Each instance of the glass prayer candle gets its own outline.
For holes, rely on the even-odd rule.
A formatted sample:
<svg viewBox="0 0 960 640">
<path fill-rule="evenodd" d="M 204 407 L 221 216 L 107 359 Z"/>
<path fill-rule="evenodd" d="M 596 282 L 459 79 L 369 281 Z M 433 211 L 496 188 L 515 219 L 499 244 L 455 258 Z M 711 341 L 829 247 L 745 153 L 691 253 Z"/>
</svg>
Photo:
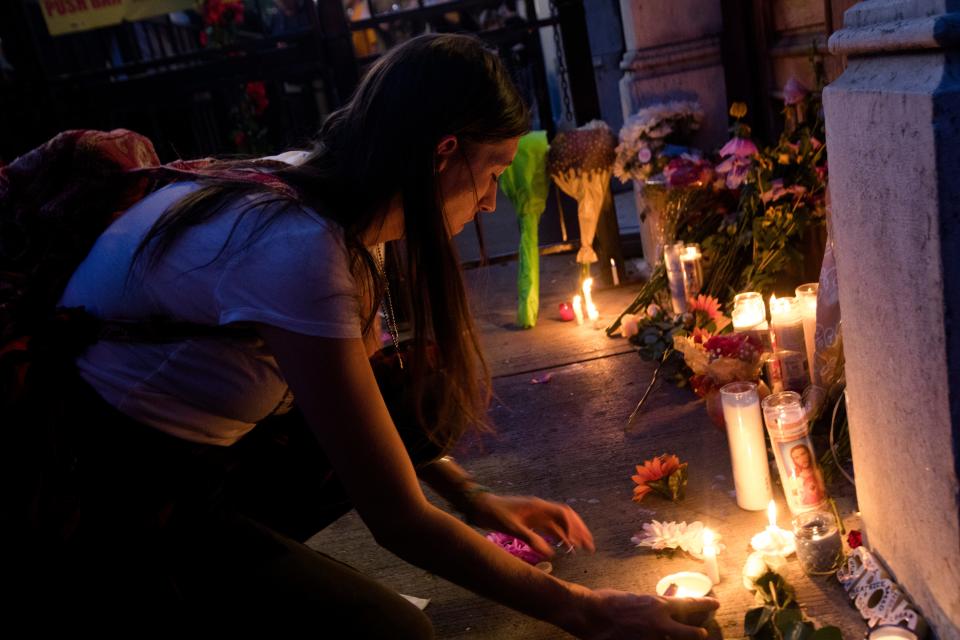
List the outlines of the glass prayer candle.
<svg viewBox="0 0 960 640">
<path fill-rule="evenodd" d="M 694 299 L 700 292 L 703 284 L 702 265 L 702 255 L 698 244 L 692 243 L 684 246 L 680 257 L 681 267 L 686 299 Z"/>
<path fill-rule="evenodd" d="M 802 569 L 809 575 L 831 575 L 838 569 L 843 558 L 841 537 L 836 519 L 833 513 L 828 511 L 814 510 L 796 516 L 792 523 L 796 547 L 796 553 Z"/>
<path fill-rule="evenodd" d="M 678 314 L 685 313 L 687 308 L 686 297 L 681 260 L 681 255 L 684 250 L 684 243 L 667 244 L 664 248 L 664 264 L 668 280 L 668 286 L 671 296 L 672 309 L 674 314 Z"/>
<path fill-rule="evenodd" d="M 792 297 L 784 298 L 777 298 L 772 295 L 770 305 L 771 321 L 774 345 L 777 350 L 787 350 L 805 353 L 805 344 L 800 306 L 796 298 Z"/>
<path fill-rule="evenodd" d="M 731 315 L 734 331 L 741 333 L 749 333 L 758 337 L 766 350 L 770 348 L 769 326 L 766 315 L 766 307 L 760 293 L 753 292 L 738 293 L 734 298 L 733 308 Z"/>
<path fill-rule="evenodd" d="M 793 391 L 801 393 L 810 385 L 806 357 L 802 352 L 783 350 L 778 350 L 773 353 L 773 357 L 776 361 L 781 391 Z"/>
<path fill-rule="evenodd" d="M 788 506 L 794 515 L 821 508 L 825 505 L 827 498 L 826 490 L 809 433 L 808 423 L 803 407 L 801 396 L 792 390 L 768 395 L 762 402 L 763 413 Z"/>
<path fill-rule="evenodd" d="M 732 464 L 737 504 L 741 509 L 753 511 L 762 510 L 766 508 L 772 496 L 762 420 L 756 384 L 751 382 L 732 382 L 721 388 L 720 393 Z"/>
<path fill-rule="evenodd" d="M 808 283 L 795 288 L 796 298 L 799 302 L 805 341 L 805 350 L 811 383 L 815 384 L 814 371 L 815 340 L 816 330 L 817 297 L 819 287 L 818 283 Z"/>
</svg>

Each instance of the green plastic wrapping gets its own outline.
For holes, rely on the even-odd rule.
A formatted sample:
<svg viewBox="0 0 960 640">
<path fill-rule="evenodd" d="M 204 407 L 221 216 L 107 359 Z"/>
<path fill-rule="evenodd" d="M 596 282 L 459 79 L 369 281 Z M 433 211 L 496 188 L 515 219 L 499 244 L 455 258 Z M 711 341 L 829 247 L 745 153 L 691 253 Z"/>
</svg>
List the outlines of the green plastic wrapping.
<svg viewBox="0 0 960 640">
<path fill-rule="evenodd" d="M 513 162 L 500 177 L 500 187 L 515 207 L 520 234 L 518 269 L 518 300 L 517 323 L 521 328 L 532 328 L 538 319 L 539 301 L 539 245 L 538 234 L 539 220 L 545 208 L 549 187 L 549 180 L 546 168 L 546 160 L 549 147 L 545 131 L 533 131 L 520 138 L 517 152 Z"/>
</svg>

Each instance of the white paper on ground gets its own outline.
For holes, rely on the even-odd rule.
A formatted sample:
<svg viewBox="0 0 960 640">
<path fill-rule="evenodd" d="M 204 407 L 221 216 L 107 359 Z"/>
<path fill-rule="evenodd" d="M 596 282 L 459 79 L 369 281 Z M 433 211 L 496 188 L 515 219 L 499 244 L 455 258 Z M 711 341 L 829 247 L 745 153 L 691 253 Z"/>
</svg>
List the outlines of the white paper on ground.
<svg viewBox="0 0 960 640">
<path fill-rule="evenodd" d="M 398 594 L 410 602 L 420 610 L 424 610 L 429 603 L 431 599 L 425 599 L 407 595 L 403 594 Z"/>
</svg>

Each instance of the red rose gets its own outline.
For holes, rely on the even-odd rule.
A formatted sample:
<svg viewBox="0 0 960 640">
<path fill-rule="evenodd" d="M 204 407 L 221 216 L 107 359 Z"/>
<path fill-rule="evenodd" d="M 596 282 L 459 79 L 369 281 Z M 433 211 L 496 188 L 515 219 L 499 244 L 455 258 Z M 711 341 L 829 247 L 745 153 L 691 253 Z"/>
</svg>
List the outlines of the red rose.
<svg viewBox="0 0 960 640">
<path fill-rule="evenodd" d="M 862 533 L 858 530 L 850 530 L 847 536 L 847 540 L 848 544 L 851 549 L 855 549 L 862 546 Z"/>
<path fill-rule="evenodd" d="M 704 347 L 712 361 L 722 357 L 738 359 L 747 362 L 753 362 L 759 355 L 762 349 L 762 344 L 755 336 L 742 333 L 736 333 L 727 335 L 713 336 L 705 343 Z"/>
<path fill-rule="evenodd" d="M 249 82 L 246 86 L 246 93 L 254 105 L 256 115 L 261 115 L 265 111 L 269 104 L 264 83 L 259 82 Z"/>
</svg>

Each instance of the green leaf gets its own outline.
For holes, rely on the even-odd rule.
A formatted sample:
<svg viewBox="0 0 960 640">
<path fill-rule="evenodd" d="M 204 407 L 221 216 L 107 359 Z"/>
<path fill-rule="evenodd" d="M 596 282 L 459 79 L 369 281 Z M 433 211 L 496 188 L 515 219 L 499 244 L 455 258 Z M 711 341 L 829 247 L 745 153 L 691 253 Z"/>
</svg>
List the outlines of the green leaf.
<svg viewBox="0 0 960 640">
<path fill-rule="evenodd" d="M 668 477 L 668 483 L 670 495 L 670 499 L 675 502 L 679 501 L 684 499 L 687 482 L 687 471 L 688 463 L 684 463 Z"/>
<path fill-rule="evenodd" d="M 783 640 L 808 640 L 813 633 L 814 629 L 813 625 L 803 620 L 803 615 L 799 608 L 790 608 L 777 611 L 773 617 L 774 623 L 782 636 Z"/>
<path fill-rule="evenodd" d="M 763 606 L 748 610 L 744 619 L 744 633 L 752 638 L 759 637 L 763 630 L 770 622 L 775 611 L 773 607 L 769 606 Z"/>
</svg>

